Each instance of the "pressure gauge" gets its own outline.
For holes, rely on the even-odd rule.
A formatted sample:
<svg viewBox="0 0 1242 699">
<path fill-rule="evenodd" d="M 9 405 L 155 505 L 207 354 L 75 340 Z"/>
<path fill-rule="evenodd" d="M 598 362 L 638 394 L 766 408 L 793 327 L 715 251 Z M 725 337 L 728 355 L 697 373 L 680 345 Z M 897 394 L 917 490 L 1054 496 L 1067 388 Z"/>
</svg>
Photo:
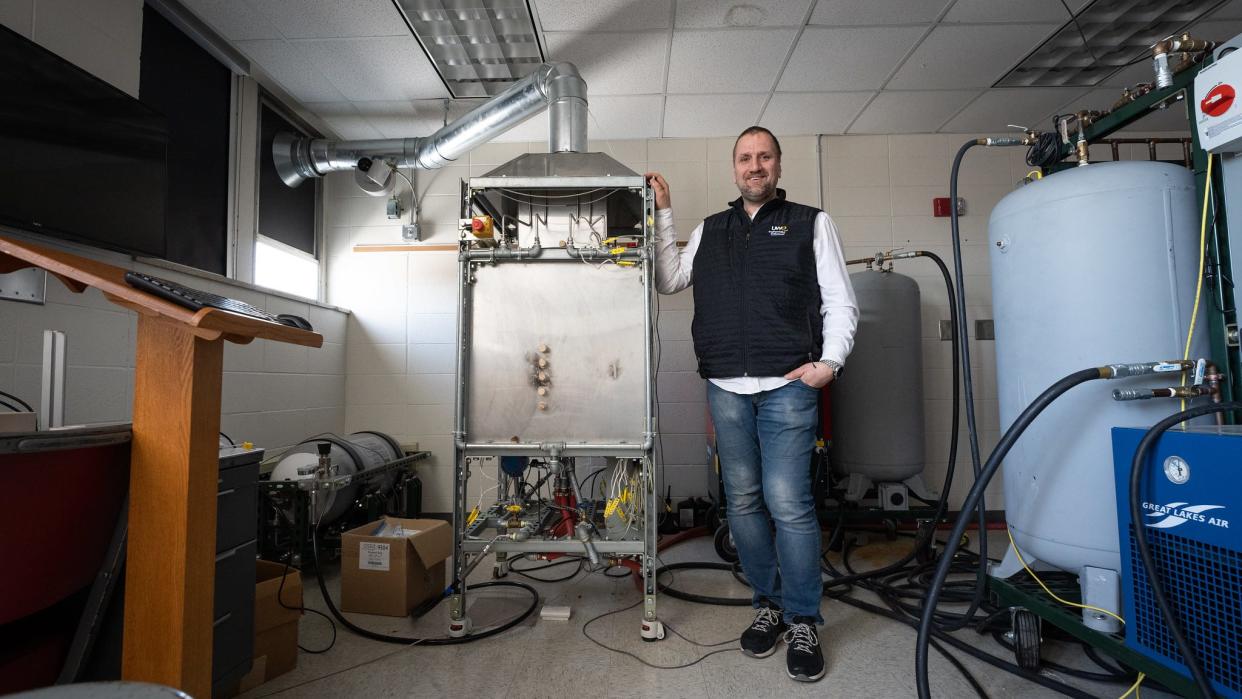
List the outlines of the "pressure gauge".
<svg viewBox="0 0 1242 699">
<path fill-rule="evenodd" d="M 1181 457 L 1175 455 L 1167 458 L 1164 462 L 1163 466 L 1166 477 L 1172 482 L 1179 485 L 1187 482 L 1190 477 L 1190 468 L 1188 463 Z"/>
</svg>

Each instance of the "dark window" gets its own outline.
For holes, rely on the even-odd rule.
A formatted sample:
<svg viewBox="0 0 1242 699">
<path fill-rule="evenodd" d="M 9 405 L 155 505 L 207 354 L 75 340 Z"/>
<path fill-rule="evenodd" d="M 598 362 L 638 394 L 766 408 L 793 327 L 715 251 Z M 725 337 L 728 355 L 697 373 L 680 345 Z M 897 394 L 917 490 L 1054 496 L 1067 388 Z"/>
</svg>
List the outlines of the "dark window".
<svg viewBox="0 0 1242 699">
<path fill-rule="evenodd" d="M 272 156 L 272 142 L 279 132 L 290 132 L 304 136 L 308 135 L 266 104 L 260 106 L 259 197 L 259 212 L 258 233 L 264 236 L 317 257 L 315 229 L 316 199 L 316 180 L 303 181 L 296 189 L 286 186 L 277 173 Z"/>
<path fill-rule="evenodd" d="M 228 229 L 227 225 L 231 94 L 231 72 L 151 7 L 144 6 L 139 100 L 166 116 L 169 125 L 168 186 L 165 213 L 166 259 L 223 275 L 227 270 Z"/>
</svg>

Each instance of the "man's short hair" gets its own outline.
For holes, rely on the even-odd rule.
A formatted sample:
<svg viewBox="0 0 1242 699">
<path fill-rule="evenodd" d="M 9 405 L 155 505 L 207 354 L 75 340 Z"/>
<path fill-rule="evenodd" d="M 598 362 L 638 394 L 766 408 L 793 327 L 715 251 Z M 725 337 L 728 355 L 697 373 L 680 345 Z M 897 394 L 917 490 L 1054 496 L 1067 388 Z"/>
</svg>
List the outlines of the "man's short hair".
<svg viewBox="0 0 1242 699">
<path fill-rule="evenodd" d="M 771 138 L 775 147 L 778 160 L 781 158 L 782 153 L 779 141 L 771 131 L 764 127 L 756 125 L 747 128 L 741 132 L 735 141 L 733 152 L 734 158 L 736 155 L 736 146 L 742 137 L 755 134 L 765 134 Z"/>
</svg>

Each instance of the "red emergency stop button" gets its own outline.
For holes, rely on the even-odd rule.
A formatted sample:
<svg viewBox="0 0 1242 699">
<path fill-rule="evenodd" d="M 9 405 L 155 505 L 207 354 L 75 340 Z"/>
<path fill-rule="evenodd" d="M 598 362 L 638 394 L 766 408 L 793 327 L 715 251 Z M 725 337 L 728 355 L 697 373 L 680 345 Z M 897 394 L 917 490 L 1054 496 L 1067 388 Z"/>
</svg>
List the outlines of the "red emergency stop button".
<svg viewBox="0 0 1242 699">
<path fill-rule="evenodd" d="M 477 232 L 483 230 L 485 226 L 484 222 L 479 218 L 474 218 L 471 223 L 472 229 Z"/>
<path fill-rule="evenodd" d="M 1227 84 L 1221 84 L 1211 89 L 1201 102 L 1200 106 L 1202 111 L 1209 116 L 1215 117 L 1220 116 L 1226 112 L 1231 106 L 1236 96 L 1235 88 Z"/>
</svg>

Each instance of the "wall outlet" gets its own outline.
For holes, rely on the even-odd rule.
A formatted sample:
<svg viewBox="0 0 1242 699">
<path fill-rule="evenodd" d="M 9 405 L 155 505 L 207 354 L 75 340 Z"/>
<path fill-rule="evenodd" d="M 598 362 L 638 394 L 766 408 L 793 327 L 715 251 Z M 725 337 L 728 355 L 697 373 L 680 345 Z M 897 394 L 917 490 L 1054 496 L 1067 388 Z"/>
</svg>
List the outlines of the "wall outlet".
<svg viewBox="0 0 1242 699">
<path fill-rule="evenodd" d="M 420 241 L 420 226 L 416 221 L 415 223 L 402 224 L 402 239 L 406 241 Z"/>
</svg>

